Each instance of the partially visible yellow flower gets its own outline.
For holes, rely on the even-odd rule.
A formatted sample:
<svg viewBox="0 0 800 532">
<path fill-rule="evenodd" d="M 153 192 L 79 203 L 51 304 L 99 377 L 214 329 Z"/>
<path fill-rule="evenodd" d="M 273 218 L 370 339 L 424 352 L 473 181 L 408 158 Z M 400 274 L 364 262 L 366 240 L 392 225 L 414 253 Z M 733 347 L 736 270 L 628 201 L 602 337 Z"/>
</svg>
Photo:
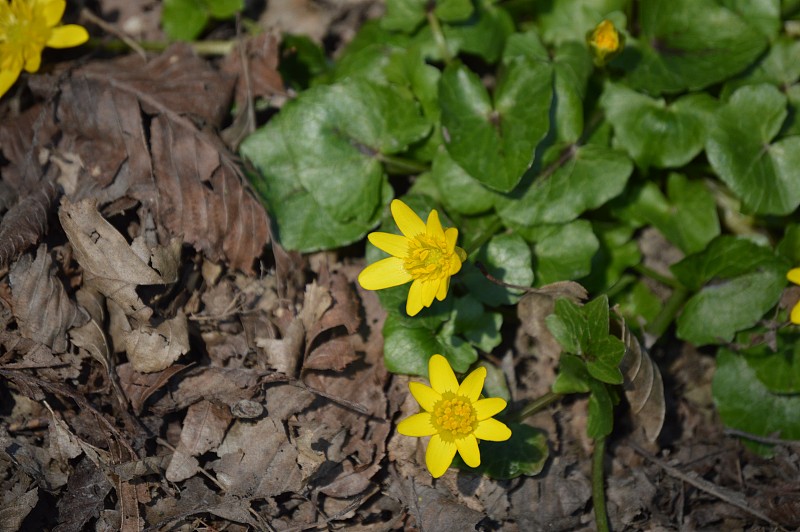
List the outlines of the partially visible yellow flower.
<svg viewBox="0 0 800 532">
<path fill-rule="evenodd" d="M 599 66 L 603 66 L 613 59 L 624 47 L 624 43 L 625 39 L 624 35 L 620 34 L 611 21 L 606 19 L 599 23 L 594 30 L 588 32 L 586 38 L 587 43 L 591 50 L 594 57 L 595 64 Z"/>
<path fill-rule="evenodd" d="M 44 47 L 65 48 L 77 46 L 87 41 L 89 37 L 88 33 L 82 26 L 71 24 L 57 27 L 66 7 L 66 0 L 0 0 L 0 97 L 16 82 L 23 68 L 30 73 L 38 71 L 41 61 L 41 55 Z"/>
<path fill-rule="evenodd" d="M 787 274 L 787 279 L 793 283 L 800 285 L 800 268 L 795 268 L 790 270 Z M 790 319 L 792 323 L 800 325 L 800 301 L 794 307 L 791 312 Z"/>
<path fill-rule="evenodd" d="M 400 434 L 416 437 L 431 436 L 426 452 L 426 465 L 433 478 L 441 477 L 450 465 L 457 451 L 468 466 L 477 467 L 481 463 L 478 440 L 504 441 L 510 438 L 511 430 L 503 423 L 492 418 L 507 406 L 503 398 L 480 398 L 486 375 L 486 368 L 479 367 L 468 375 L 460 385 L 447 359 L 437 353 L 429 359 L 429 376 L 432 388 L 417 382 L 408 383 L 410 391 L 424 411 L 409 417 L 399 423 L 397 429 Z"/>
<path fill-rule="evenodd" d="M 431 211 L 425 224 L 403 201 L 395 199 L 391 204 L 392 215 L 403 236 L 381 232 L 374 232 L 368 235 L 369 242 L 393 256 L 376 262 L 368 266 L 360 273 L 358 280 L 362 287 L 368 290 L 377 290 L 401 285 L 412 281 L 407 300 L 406 309 L 408 315 L 414 316 L 424 307 L 429 307 L 435 298 L 441 301 L 445 299 L 449 288 L 450 277 L 460 271 L 462 264 L 466 259 L 466 252 L 456 245 L 458 230 L 454 228 L 443 229 L 436 210 Z"/>
</svg>

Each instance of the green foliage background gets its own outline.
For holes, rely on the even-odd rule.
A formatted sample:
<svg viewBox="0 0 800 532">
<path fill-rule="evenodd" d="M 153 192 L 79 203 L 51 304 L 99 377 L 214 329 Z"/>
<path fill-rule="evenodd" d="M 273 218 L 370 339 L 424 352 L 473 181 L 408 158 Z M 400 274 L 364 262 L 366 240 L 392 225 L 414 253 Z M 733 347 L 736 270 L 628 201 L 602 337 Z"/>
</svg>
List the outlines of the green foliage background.
<svg viewBox="0 0 800 532">
<path fill-rule="evenodd" d="M 607 385 L 619 384 L 619 348 L 608 334 L 608 304 L 617 304 L 630 326 L 657 339 L 672 329 L 679 339 L 720 352 L 713 394 L 725 423 L 751 433 L 799 437 L 800 416 L 790 415 L 800 397 L 796 327 L 788 323 L 786 271 L 800 263 L 800 127 L 797 110 L 800 103 L 800 3 L 796 0 L 585 0 L 493 2 L 489 0 L 387 0 L 385 17 L 367 23 L 335 63 L 321 62 L 322 52 L 300 37 L 288 38 L 297 57 L 284 63 L 284 77 L 300 94 L 241 145 L 241 153 L 257 171 L 251 178 L 269 208 L 279 241 L 287 248 L 306 252 L 343 247 L 361 240 L 371 230 L 397 231 L 387 213 L 390 200 L 399 196 L 424 218 L 435 207 L 447 225 L 456 226 L 471 258 L 454 280 L 449 297 L 412 319 L 403 314 L 406 286 L 380 292 L 389 314 L 384 331 L 387 367 L 392 371 L 425 375 L 429 355 L 441 352 L 460 373 L 499 344 L 505 306 L 516 304 L 522 291 L 491 284 L 474 264 L 479 261 L 491 275 L 512 284 L 537 287 L 557 281 L 576 280 L 587 286 L 598 308 L 560 303 L 549 324 L 566 351 L 556 389 L 593 394 L 590 409 L 609 413 L 594 417 L 593 436 L 605 435 L 614 397 Z M 595 66 L 584 36 L 606 18 L 625 35 L 626 48 L 604 68 Z M 643 261 L 639 237 L 653 229 L 681 258 L 659 273 Z M 585 335 L 604 320 L 605 333 Z M 383 256 L 368 245 L 369 262 Z M 658 284 L 672 295 L 661 300 Z"/>
</svg>

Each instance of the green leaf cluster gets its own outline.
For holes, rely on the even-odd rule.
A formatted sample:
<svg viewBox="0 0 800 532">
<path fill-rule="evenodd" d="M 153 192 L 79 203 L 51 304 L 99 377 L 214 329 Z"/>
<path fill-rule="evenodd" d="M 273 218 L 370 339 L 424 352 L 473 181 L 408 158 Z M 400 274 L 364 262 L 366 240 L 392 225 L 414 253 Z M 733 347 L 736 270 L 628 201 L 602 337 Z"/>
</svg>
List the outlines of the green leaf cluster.
<svg viewBox="0 0 800 532">
<path fill-rule="evenodd" d="M 208 24 L 213 19 L 222 20 L 232 18 L 244 9 L 244 0 L 165 0 L 162 9 L 162 27 L 169 38 L 173 40 L 191 41 L 199 37 Z"/>
<path fill-rule="evenodd" d="M 767 338 L 777 330 L 786 343 L 797 326 L 788 323 L 787 270 L 800 264 L 800 61 L 800 46 L 787 21 L 795 9 L 777 0 L 750 2 L 738 0 L 583 0 L 494 2 L 490 0 L 386 0 L 386 15 L 365 25 L 333 61 L 306 39 L 288 37 L 299 45 L 296 61 L 281 70 L 298 93 L 241 144 L 240 153 L 250 166 L 250 179 L 268 209 L 277 241 L 288 249 L 309 252 L 334 249 L 357 254 L 366 234 L 377 229 L 398 234 L 386 208 L 393 198 L 402 198 L 424 219 L 436 208 L 446 226 L 459 229 L 459 243 L 470 256 L 451 283 L 447 298 L 410 319 L 403 311 L 409 285 L 379 291 L 388 315 L 384 331 L 386 362 L 391 371 L 424 375 L 430 355 L 441 352 L 459 372 L 466 372 L 485 353 L 507 344 L 501 336 L 524 289 L 572 279 L 586 286 L 595 300 L 582 307 L 560 300 L 548 324 L 565 349 L 554 391 L 590 394 L 590 433 L 597 438 L 611 430 L 611 413 L 621 378 L 619 341 L 609 333 L 608 307 L 616 305 L 630 327 L 654 341 L 665 335 L 720 351 L 720 369 L 746 364 L 768 392 L 792 399 L 799 391 L 763 376 L 764 366 L 777 363 Z M 625 38 L 625 49 L 604 67 L 596 66 L 584 38 L 602 20 L 610 20 Z M 754 392 L 750 413 L 771 404 L 767 395 Z M 740 354 L 733 343 L 743 335 L 755 340 Z M 734 407 L 725 393 L 716 395 L 721 412 Z M 386 256 L 367 244 L 368 263 Z M 721 374 L 735 381 L 734 371 Z"/>
</svg>

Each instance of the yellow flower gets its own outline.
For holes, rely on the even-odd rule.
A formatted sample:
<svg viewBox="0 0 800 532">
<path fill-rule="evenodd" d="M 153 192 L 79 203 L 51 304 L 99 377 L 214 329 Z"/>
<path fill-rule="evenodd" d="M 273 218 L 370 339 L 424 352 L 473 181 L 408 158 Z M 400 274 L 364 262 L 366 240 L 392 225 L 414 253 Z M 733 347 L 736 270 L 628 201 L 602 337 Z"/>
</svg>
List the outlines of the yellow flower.
<svg viewBox="0 0 800 532">
<path fill-rule="evenodd" d="M 599 66 L 603 66 L 613 59 L 624 47 L 624 35 L 620 34 L 611 21 L 604 20 L 596 26 L 594 30 L 587 33 L 586 40 L 593 54 L 595 64 Z"/>
<path fill-rule="evenodd" d="M 510 438 L 512 432 L 505 424 L 492 418 L 506 407 L 506 401 L 501 398 L 480 398 L 486 375 L 486 369 L 481 366 L 471 373 L 459 384 L 447 359 L 436 353 L 429 360 L 429 376 L 432 388 L 417 382 L 408 383 L 410 391 L 424 411 L 409 417 L 399 423 L 397 429 L 400 434 L 416 437 L 432 436 L 426 451 L 426 466 L 434 478 L 441 477 L 450 465 L 457 451 L 468 466 L 475 467 L 480 466 L 479 440 L 504 441 Z"/>
<path fill-rule="evenodd" d="M 0 97 L 14 84 L 23 68 L 30 73 L 38 71 L 41 61 L 41 55 L 44 47 L 59 48 L 74 47 L 87 41 L 89 36 L 85 28 L 74 24 L 58 26 L 66 6 L 65 0 L 0 0 Z"/>
<path fill-rule="evenodd" d="M 429 307 L 435 298 L 441 301 L 446 297 L 451 276 L 457 273 L 466 257 L 465 251 L 455 245 L 458 237 L 458 230 L 454 228 L 443 229 L 436 210 L 431 211 L 425 223 L 402 201 L 396 199 L 391 202 L 391 213 L 403 236 L 375 231 L 367 236 L 373 245 L 393 256 L 371 264 L 360 273 L 358 280 L 362 287 L 368 290 L 377 290 L 400 285 L 412 281 L 407 300 L 406 309 L 408 315 L 414 316 L 424 307 Z"/>
<path fill-rule="evenodd" d="M 787 279 L 793 283 L 800 285 L 800 268 L 795 268 L 790 270 L 787 274 Z M 800 325 L 800 301 L 794 307 L 791 312 L 790 319 L 792 323 Z"/>
</svg>

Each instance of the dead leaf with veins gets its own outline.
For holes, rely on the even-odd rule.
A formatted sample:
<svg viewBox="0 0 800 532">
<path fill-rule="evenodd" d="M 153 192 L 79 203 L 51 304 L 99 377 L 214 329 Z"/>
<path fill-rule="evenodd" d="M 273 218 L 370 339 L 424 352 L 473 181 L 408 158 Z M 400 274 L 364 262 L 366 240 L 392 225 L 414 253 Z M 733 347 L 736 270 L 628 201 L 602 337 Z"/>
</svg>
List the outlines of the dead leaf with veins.
<svg viewBox="0 0 800 532">
<path fill-rule="evenodd" d="M 186 316 L 180 311 L 175 317 L 164 321 L 156 327 L 142 325 L 128 333 L 125 339 L 125 350 L 132 367 L 137 371 L 143 373 L 152 373 L 164 370 L 174 363 L 179 357 L 189 351 L 188 323 Z"/>
</svg>

